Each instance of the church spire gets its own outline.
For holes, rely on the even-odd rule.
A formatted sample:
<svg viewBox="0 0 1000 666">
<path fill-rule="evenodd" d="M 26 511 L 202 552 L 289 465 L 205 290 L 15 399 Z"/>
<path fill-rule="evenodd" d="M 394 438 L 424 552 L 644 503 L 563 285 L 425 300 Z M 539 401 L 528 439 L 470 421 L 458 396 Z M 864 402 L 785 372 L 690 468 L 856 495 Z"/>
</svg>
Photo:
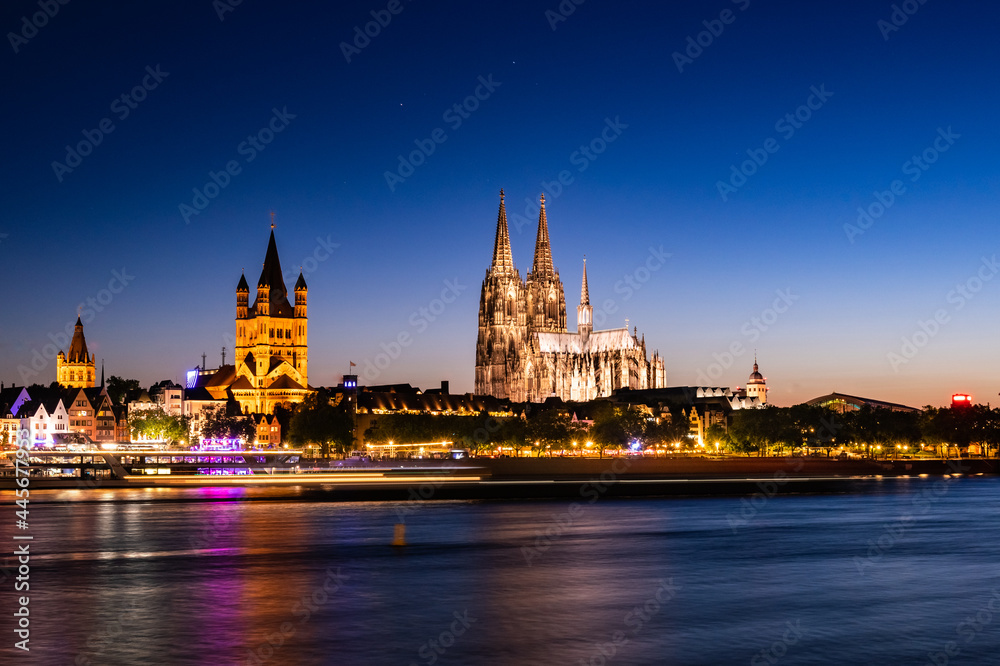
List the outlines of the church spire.
<svg viewBox="0 0 1000 666">
<path fill-rule="evenodd" d="M 577 328 L 583 342 L 586 343 L 593 328 L 593 309 L 589 301 L 589 293 L 586 270 L 586 259 L 584 256 L 583 276 L 581 290 L 581 301 L 578 307 L 578 315 Z"/>
<path fill-rule="evenodd" d="M 278 288 L 285 292 L 285 287 L 276 245 L 272 222 L 272 227 L 261 274 L 258 283 L 258 287 L 262 287 L 267 286 L 273 289 Z"/>
<path fill-rule="evenodd" d="M 274 230 L 272 226 L 263 264 L 257 287 L 257 296 L 251 310 L 254 315 L 263 315 L 285 317 L 291 317 L 293 313 L 291 305 L 288 300 L 288 293 L 284 280 L 275 240 Z M 240 298 L 239 289 L 243 283 L 238 284 L 238 301 Z"/>
<path fill-rule="evenodd" d="M 83 331 L 83 323 L 78 315 L 73 336 L 67 356 L 67 361 L 71 363 L 87 363 L 89 359 L 89 354 Z"/>
<path fill-rule="evenodd" d="M 504 192 L 501 188 L 500 195 L 500 200 L 493 258 L 490 270 L 491 273 L 510 273 L 516 271 L 513 260 L 510 245 L 510 240 L 507 219 L 504 201 Z"/>
<path fill-rule="evenodd" d="M 540 209 L 532 275 L 536 277 L 552 277 L 555 273 L 552 257 L 545 207 L 545 197 L 543 192 L 540 198 Z"/>
</svg>

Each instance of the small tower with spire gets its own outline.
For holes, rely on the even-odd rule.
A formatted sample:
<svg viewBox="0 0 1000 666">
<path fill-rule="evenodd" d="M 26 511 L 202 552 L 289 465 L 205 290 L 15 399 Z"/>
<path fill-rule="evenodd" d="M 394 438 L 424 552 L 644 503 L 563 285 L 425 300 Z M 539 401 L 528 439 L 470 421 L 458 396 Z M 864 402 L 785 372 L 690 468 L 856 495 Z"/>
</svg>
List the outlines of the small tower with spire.
<svg viewBox="0 0 1000 666">
<path fill-rule="evenodd" d="M 766 404 L 766 392 L 767 394 L 766 380 L 759 371 L 756 355 L 755 352 L 753 370 L 749 377 L 746 389 L 746 394 L 747 398 L 758 398 L 761 404 Z"/>
<path fill-rule="evenodd" d="M 94 387 L 96 378 L 94 355 L 89 353 L 83 331 L 83 325 L 79 315 L 67 354 L 60 350 L 56 359 L 57 382 L 65 387 L 74 388 L 87 388 Z"/>
<path fill-rule="evenodd" d="M 241 273 L 241 277 L 236 288 L 237 300 L 237 319 L 247 319 L 248 307 L 249 287 L 245 277 L 245 273 Z"/>
<path fill-rule="evenodd" d="M 294 286 L 294 291 L 295 307 L 294 305 L 295 328 L 293 337 L 297 348 L 293 352 L 293 366 L 305 377 L 308 373 L 308 335 L 307 298 L 308 288 L 300 266 L 300 274 Z"/>
<path fill-rule="evenodd" d="M 580 304 L 578 307 L 578 317 L 577 328 L 584 344 L 593 330 L 593 309 L 590 303 L 589 294 L 586 265 L 586 258 L 584 255 Z"/>
</svg>

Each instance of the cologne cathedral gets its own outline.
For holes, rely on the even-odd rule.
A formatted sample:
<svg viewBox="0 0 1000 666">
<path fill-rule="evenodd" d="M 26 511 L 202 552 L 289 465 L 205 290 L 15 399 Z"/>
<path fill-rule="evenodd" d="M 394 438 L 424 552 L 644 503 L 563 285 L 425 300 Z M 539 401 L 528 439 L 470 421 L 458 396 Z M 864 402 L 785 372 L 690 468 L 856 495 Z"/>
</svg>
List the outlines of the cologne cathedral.
<svg viewBox="0 0 1000 666">
<path fill-rule="evenodd" d="M 584 260 L 580 305 L 577 309 L 577 332 L 568 332 L 565 300 L 562 283 L 553 263 L 543 194 L 541 200 L 533 266 L 523 281 L 513 261 L 503 191 L 501 192 L 493 257 L 482 286 L 476 354 L 475 393 L 520 402 L 540 402 L 554 396 L 567 401 L 587 401 L 610 395 L 617 389 L 628 388 L 636 390 L 665 387 L 664 360 L 656 353 L 648 360 L 644 338 L 626 328 L 595 331 Z"/>
</svg>

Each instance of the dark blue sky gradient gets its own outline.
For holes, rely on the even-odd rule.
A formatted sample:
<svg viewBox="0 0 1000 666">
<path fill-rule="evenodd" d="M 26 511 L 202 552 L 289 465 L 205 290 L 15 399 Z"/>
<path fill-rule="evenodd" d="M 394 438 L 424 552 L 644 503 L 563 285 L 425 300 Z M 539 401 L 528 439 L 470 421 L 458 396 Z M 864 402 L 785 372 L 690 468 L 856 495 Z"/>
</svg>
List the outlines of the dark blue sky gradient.
<svg viewBox="0 0 1000 666">
<path fill-rule="evenodd" d="M 0 266 L 9 297 L 0 319 L 0 379 L 10 383 L 54 380 L 55 363 L 36 360 L 38 375 L 23 375 L 37 352 L 122 268 L 135 279 L 86 324 L 88 343 L 110 373 L 153 381 L 181 378 L 207 352 L 214 367 L 223 344 L 231 350 L 239 269 L 257 280 L 273 208 L 282 265 L 291 274 L 326 241 L 340 246 L 306 276 L 309 284 L 311 385 L 336 385 L 352 360 L 363 370 L 402 332 L 414 342 L 366 383 L 408 382 L 428 388 L 447 378 L 455 391 L 472 391 L 479 289 L 491 255 L 500 186 L 507 191 L 514 258 L 522 272 L 531 266 L 537 210 L 525 206 L 565 169 L 574 182 L 546 196 L 553 252 L 565 286 L 570 329 L 574 329 L 582 257 L 586 253 L 592 301 L 616 306 L 602 327 L 622 326 L 626 316 L 665 358 L 669 385 L 743 385 L 756 349 L 776 404 L 793 404 L 834 390 L 912 404 L 944 404 L 955 390 L 995 403 L 1000 280 L 989 280 L 969 299 L 948 294 L 971 278 L 998 246 L 997 8 L 981 3 L 928 1 L 885 41 L 876 23 L 893 13 L 890 2 L 799 3 L 758 1 L 677 3 L 585 2 L 553 31 L 544 13 L 559 3 L 411 2 L 348 64 L 339 47 L 387 3 L 273 3 L 245 0 L 220 21 L 210 0 L 192 3 L 67 4 L 15 54 L 6 38 L 1 48 L 4 210 L 0 228 Z M 725 8 L 735 11 L 734 21 L 680 74 L 671 57 Z M 107 116 L 116 127 L 78 167 L 58 181 L 51 165 Z M 725 202 L 715 186 L 771 136 L 781 148 Z M 231 159 L 243 169 L 188 225 L 178 210 Z M 844 228 L 897 178 L 907 189 L 872 226 L 850 242 Z M 448 138 L 392 192 L 384 175 L 439 127 Z M 108 107 L 158 64 L 169 76 L 123 121 Z M 285 107 L 296 118 L 250 163 L 237 148 Z M 949 126 L 959 137 L 915 183 L 901 169 Z M 775 130 L 775 122 L 807 101 L 812 85 L 834 93 L 790 138 Z M 491 75 L 500 85 L 457 129 L 441 115 Z M 582 173 L 573 152 L 599 136 L 609 117 L 628 126 Z M 905 363 L 890 361 L 940 308 L 948 319 Z M 659 246 L 673 256 L 635 291 L 624 284 Z M 39 7 L 21 0 L 4 4 L 0 24 L 6 35 Z M 446 288 L 446 280 L 464 288 L 433 322 L 421 315 Z M 798 298 L 763 331 L 752 319 L 767 317 L 780 289 Z M 711 366 L 736 342 L 745 347 L 728 368 Z"/>
</svg>

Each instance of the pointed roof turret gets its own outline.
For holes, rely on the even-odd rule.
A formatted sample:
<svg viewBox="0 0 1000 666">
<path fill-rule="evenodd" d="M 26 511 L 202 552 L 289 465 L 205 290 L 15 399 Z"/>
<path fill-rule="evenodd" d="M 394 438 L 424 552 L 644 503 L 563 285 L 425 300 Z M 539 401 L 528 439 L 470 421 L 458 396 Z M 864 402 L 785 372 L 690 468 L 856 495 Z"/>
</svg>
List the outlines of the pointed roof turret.
<svg viewBox="0 0 1000 666">
<path fill-rule="evenodd" d="M 277 251 L 273 228 L 273 224 L 261 274 L 258 283 L 258 288 L 266 286 L 273 288 L 279 285 L 283 290 L 285 286 L 282 277 L 280 262 Z"/>
<path fill-rule="evenodd" d="M 581 305 L 590 305 L 589 298 L 589 291 L 587 278 L 586 263 L 586 258 L 584 255 L 583 266 L 583 272 L 581 292 Z"/>
<path fill-rule="evenodd" d="M 74 333 L 67 356 L 67 361 L 71 363 L 84 363 L 89 361 L 89 355 L 83 331 L 83 323 L 78 315 Z"/>
<path fill-rule="evenodd" d="M 282 272 L 274 235 L 274 226 L 272 221 L 271 232 L 260 277 L 258 281 L 258 290 L 268 288 L 268 300 L 271 316 L 288 317 L 292 316 L 292 309 L 287 297 L 287 289 L 282 276 Z M 257 304 L 256 299 L 252 311 L 257 312 Z"/>
<path fill-rule="evenodd" d="M 545 198 L 543 193 L 540 198 L 540 209 L 532 275 L 535 277 L 552 277 L 555 273 L 552 257 L 545 207 Z"/>
<path fill-rule="evenodd" d="M 490 270 L 491 273 L 511 273 L 516 272 L 512 256 L 507 219 L 504 201 L 504 192 L 501 188 L 500 195 L 500 200 L 494 249 L 492 262 Z"/>
<path fill-rule="evenodd" d="M 295 284 L 294 289 L 296 291 L 307 289 L 307 286 L 303 274 L 300 269 L 299 276 Z"/>
<path fill-rule="evenodd" d="M 249 287 L 245 277 L 245 274 L 241 273 L 241 277 L 238 283 L 237 288 L 237 292 L 249 292 Z"/>
</svg>

